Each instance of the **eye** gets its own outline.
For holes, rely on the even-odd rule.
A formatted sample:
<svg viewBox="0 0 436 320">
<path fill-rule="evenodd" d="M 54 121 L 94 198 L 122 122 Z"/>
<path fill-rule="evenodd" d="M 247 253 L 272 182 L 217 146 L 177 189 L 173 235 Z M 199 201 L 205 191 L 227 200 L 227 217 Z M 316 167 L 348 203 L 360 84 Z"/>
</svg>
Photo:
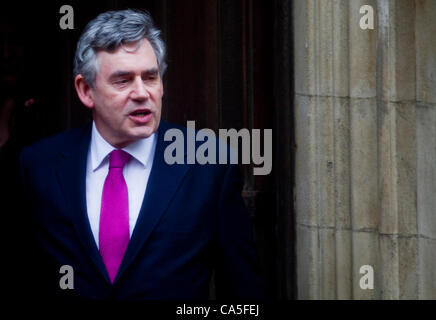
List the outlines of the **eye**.
<svg viewBox="0 0 436 320">
<path fill-rule="evenodd" d="M 128 79 L 121 79 L 119 80 L 118 80 L 114 83 L 120 84 L 124 84 L 128 83 Z"/>
<path fill-rule="evenodd" d="M 143 77 L 143 81 L 152 82 L 156 81 L 158 79 L 158 75 L 156 74 L 148 74 Z"/>
<path fill-rule="evenodd" d="M 113 81 L 114 86 L 119 87 L 125 87 L 130 81 L 130 79 L 126 78 L 120 78 Z"/>
</svg>

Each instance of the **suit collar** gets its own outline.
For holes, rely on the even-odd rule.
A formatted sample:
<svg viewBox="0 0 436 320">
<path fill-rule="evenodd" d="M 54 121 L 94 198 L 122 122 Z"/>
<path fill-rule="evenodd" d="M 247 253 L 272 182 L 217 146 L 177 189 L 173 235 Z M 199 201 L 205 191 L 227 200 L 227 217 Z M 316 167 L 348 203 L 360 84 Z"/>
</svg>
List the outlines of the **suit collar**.
<svg viewBox="0 0 436 320">
<path fill-rule="evenodd" d="M 92 122 L 92 128 L 90 146 L 89 150 L 92 170 L 94 171 L 101 166 L 111 151 L 116 149 L 104 139 L 99 132 L 96 127 L 95 122 Z M 150 160 L 153 154 L 154 146 L 156 142 L 156 133 L 153 133 L 150 137 L 139 140 L 133 143 L 122 149 L 128 153 L 145 167 L 150 164 Z"/>
</svg>

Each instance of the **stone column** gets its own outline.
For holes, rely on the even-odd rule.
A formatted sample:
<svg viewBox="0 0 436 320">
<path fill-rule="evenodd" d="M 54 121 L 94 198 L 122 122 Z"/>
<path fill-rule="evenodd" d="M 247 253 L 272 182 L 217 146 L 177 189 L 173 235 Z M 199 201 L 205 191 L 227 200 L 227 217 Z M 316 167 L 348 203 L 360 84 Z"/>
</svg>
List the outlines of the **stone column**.
<svg viewBox="0 0 436 320">
<path fill-rule="evenodd" d="M 296 211 L 297 297 L 303 299 L 436 299 L 436 241 L 436 19 L 436 1 L 429 0 L 294 0 L 295 87 L 296 191 L 295 207 Z M 359 25 L 362 14 L 358 11 L 362 5 L 371 5 L 374 10 L 375 26 L 374 30 L 362 30 Z M 374 289 L 362 290 L 359 284 L 361 278 L 360 267 L 368 264 L 374 269 Z"/>
</svg>

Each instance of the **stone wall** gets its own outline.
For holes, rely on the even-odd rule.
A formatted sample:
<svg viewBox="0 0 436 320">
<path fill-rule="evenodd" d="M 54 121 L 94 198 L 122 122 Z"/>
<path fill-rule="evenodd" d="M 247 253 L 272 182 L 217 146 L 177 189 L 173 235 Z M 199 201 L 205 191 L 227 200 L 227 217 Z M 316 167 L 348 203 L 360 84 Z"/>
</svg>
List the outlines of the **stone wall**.
<svg viewBox="0 0 436 320">
<path fill-rule="evenodd" d="M 294 104 L 296 151 L 295 180 L 297 298 L 302 299 L 436 299 L 436 18 L 436 0 L 293 0 L 295 96 Z M 375 30 L 362 30 L 359 26 L 361 5 L 370 5 L 374 8 Z M 365 264 L 374 268 L 374 289 L 364 290 L 359 287 L 360 269 Z"/>
</svg>

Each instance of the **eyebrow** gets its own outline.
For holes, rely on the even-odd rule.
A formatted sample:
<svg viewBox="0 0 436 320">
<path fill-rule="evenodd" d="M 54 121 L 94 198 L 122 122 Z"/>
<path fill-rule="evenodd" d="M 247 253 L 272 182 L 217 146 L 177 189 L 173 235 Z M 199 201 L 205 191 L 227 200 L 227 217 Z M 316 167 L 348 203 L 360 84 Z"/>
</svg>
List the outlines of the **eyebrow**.
<svg viewBox="0 0 436 320">
<path fill-rule="evenodd" d="M 117 71 L 113 73 L 109 76 L 109 79 L 115 79 L 120 77 L 129 76 L 133 74 L 132 72 L 124 71 Z"/>
<path fill-rule="evenodd" d="M 146 70 L 142 72 L 142 75 L 158 75 L 159 72 L 157 68 L 152 68 L 147 70 Z"/>
<path fill-rule="evenodd" d="M 116 79 L 122 77 L 130 76 L 134 74 L 134 73 L 129 71 L 125 71 L 119 70 L 121 71 L 116 71 L 109 76 L 110 81 L 111 80 Z M 143 75 L 157 75 L 159 72 L 157 68 L 152 68 L 150 69 L 145 70 L 140 74 Z"/>
</svg>

